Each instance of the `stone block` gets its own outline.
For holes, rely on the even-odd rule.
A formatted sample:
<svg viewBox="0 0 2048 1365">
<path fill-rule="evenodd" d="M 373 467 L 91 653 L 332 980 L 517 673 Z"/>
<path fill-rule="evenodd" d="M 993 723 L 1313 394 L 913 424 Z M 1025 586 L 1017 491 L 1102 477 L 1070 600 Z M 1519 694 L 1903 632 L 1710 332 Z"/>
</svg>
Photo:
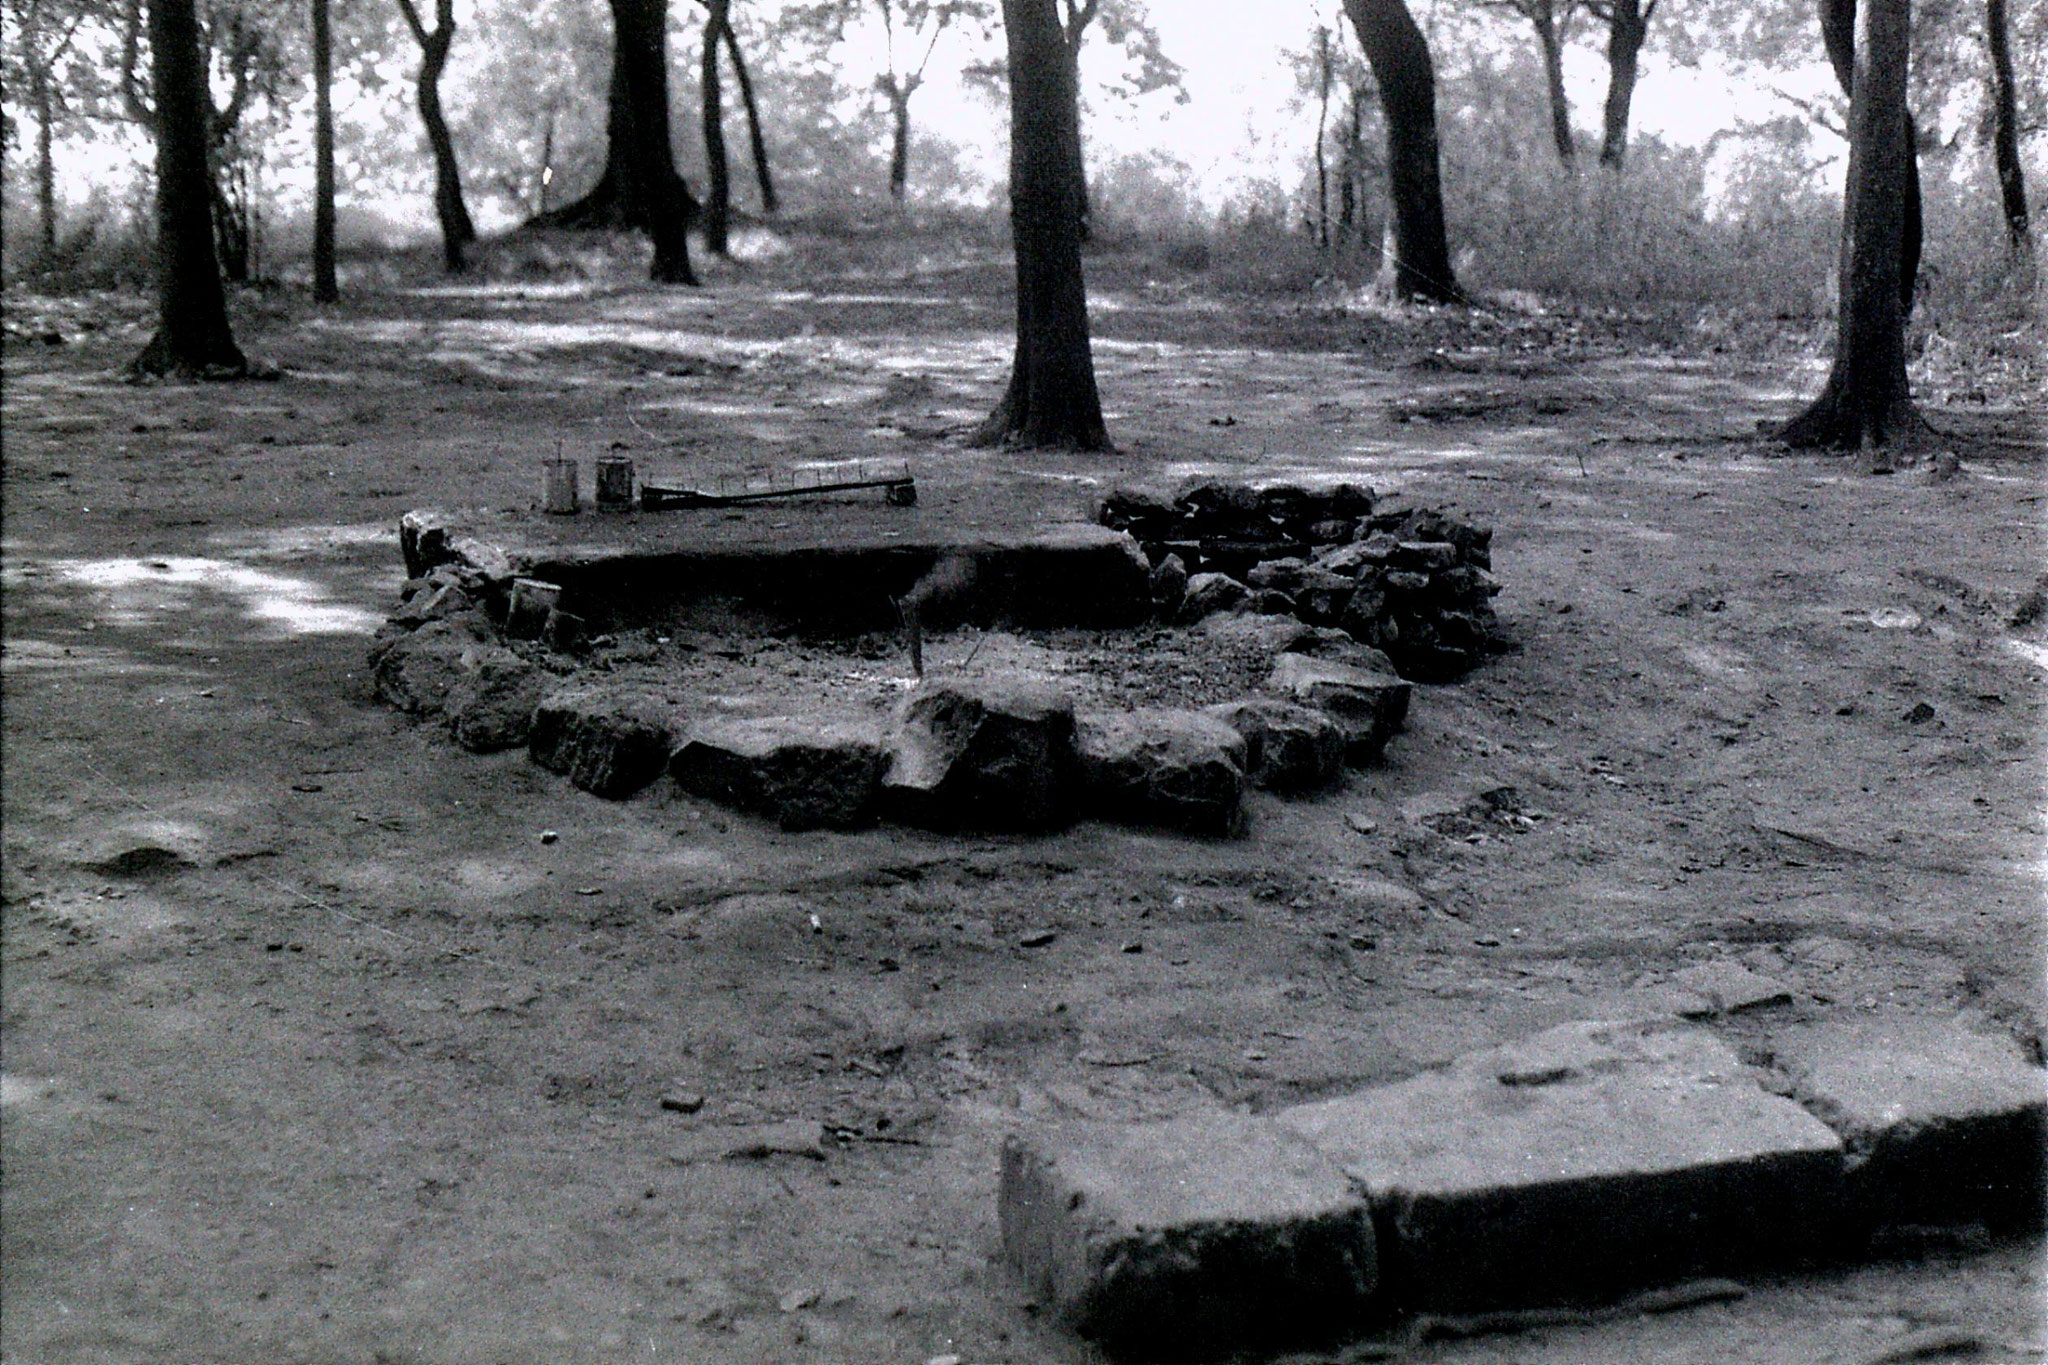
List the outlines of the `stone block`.
<svg viewBox="0 0 2048 1365">
<path fill-rule="evenodd" d="M 899 708 L 882 793 L 883 814 L 901 822 L 935 828 L 1042 829 L 1065 825 L 1074 815 L 1074 717 L 1071 699 L 1043 682 L 978 680 L 923 687 Z"/>
<path fill-rule="evenodd" d="M 543 692 L 543 673 L 531 663 L 503 646 L 483 646 L 472 659 L 472 670 L 451 688 L 446 699 L 446 712 L 455 740 L 472 752 L 493 752 L 526 744 L 530 738 L 533 715 Z"/>
<path fill-rule="evenodd" d="M 1291 652 L 1280 655 L 1265 685 L 1265 691 L 1328 713 L 1346 733 L 1347 760 L 1356 765 L 1373 761 L 1405 720 L 1411 692 L 1410 684 L 1391 673 Z"/>
<path fill-rule="evenodd" d="M 1213 716 L 1197 712 L 1147 708 L 1135 712 L 1090 714 L 1078 717 L 1074 738 L 1081 809 L 1086 813 L 1120 823 L 1152 824 L 1198 834 L 1228 834 L 1239 828 L 1248 747 L 1240 732 Z"/>
<path fill-rule="evenodd" d="M 1862 1225 L 1982 1222 L 1995 1227 L 2041 1227 L 2043 1220 L 2043 1175 L 2048 1163 L 2048 1071 L 2025 1063 L 2012 1039 L 1979 1033 L 1957 1020 L 1896 1016 L 1826 1025 L 1774 1038 L 1777 1062 L 1793 1079 L 1794 1095 L 1841 1136 L 1849 1153 L 1848 1198 Z"/>
<path fill-rule="evenodd" d="M 1233 728 L 1245 740 L 1247 773 L 1254 785 L 1280 792 L 1308 791 L 1331 784 L 1342 774 L 1346 747 L 1346 734 L 1336 721 L 1321 711 L 1273 698 L 1251 698 L 1210 707 L 1207 713 Z"/>
<path fill-rule="evenodd" d="M 602 797 L 621 800 L 647 786 L 667 768 L 679 724 L 671 702 L 645 693 L 617 691 L 596 686 L 573 686 L 546 695 L 535 709 L 529 743 L 532 759 L 542 767 L 566 775 L 577 787 Z"/>
<path fill-rule="evenodd" d="M 1188 568 L 1178 554 L 1168 553 L 1152 568 L 1149 580 L 1153 613 L 1157 619 L 1170 622 L 1178 617 L 1185 599 L 1189 580 Z"/>
<path fill-rule="evenodd" d="M 871 822 L 876 815 L 882 775 L 890 759 L 877 728 L 854 721 L 782 717 L 707 722 L 695 725 L 670 762 L 670 773 L 685 791 L 775 818 L 784 829 L 854 828 Z"/>
<path fill-rule="evenodd" d="M 415 509 L 402 514 L 399 527 L 400 547 L 408 578 L 422 578 L 432 569 L 448 561 L 450 529 L 448 522 L 441 514 L 427 509 Z"/>
<path fill-rule="evenodd" d="M 1833 1132 L 1793 1102 L 1765 1093 L 1724 1044 L 1701 1032 L 1668 1024 L 1581 1022 L 1462 1058 L 1440 1072 L 1281 1112 L 1275 1119 L 1313 1142 L 1357 1181 L 1376 1209 L 1388 1294 L 1404 1308 L 1449 1311 L 1598 1299 L 1702 1271 L 1780 1262 L 1813 1248 L 1828 1232 L 1841 1192 L 1842 1144 Z"/>
<path fill-rule="evenodd" d="M 1012 1136 L 1003 1147 L 999 1216 L 1005 1255 L 1054 1316 L 1121 1355 L 1182 1358 L 1311 1342 L 1340 1335 L 1369 1303 L 1376 1284 L 1375 1238 L 1367 1208 L 1340 1170 L 1312 1147 L 1266 1118 L 1223 1114 L 1145 1125 L 1074 1125 Z"/>
<path fill-rule="evenodd" d="M 1250 590 L 1241 582 L 1222 573 L 1197 573 L 1189 578 L 1177 619 L 1184 623 L 1193 623 L 1213 614 L 1236 610 L 1246 605 L 1250 597 Z"/>
<path fill-rule="evenodd" d="M 467 614 L 431 621 L 417 630 L 383 639 L 372 650 L 369 657 L 373 686 L 379 698 L 410 715 L 439 714 L 446 706 L 450 692 L 474 670 L 480 649 L 496 648 L 494 631 L 480 612 Z"/>
</svg>

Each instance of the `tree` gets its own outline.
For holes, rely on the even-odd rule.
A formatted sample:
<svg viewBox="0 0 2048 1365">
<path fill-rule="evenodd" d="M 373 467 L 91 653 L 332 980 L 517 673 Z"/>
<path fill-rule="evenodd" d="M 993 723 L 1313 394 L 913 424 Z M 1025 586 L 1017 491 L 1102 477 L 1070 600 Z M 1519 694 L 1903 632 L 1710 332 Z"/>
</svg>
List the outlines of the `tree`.
<svg viewBox="0 0 2048 1365">
<path fill-rule="evenodd" d="M 2017 256 L 2031 255 L 2032 243 L 2028 207 L 2018 145 L 2017 104 L 2005 0 L 1986 0 L 1986 37 L 1991 69 L 1991 138 L 1995 168 L 2000 187 L 2001 207 L 2010 247 Z"/>
<path fill-rule="evenodd" d="M 1629 133 L 1630 115 L 1634 90 L 1638 80 L 1638 58 L 1659 0 L 1585 0 L 1587 9 L 1608 26 L 1609 85 L 1603 112 L 1603 135 L 1599 159 L 1602 166 L 1618 170 L 1624 163 Z"/>
<path fill-rule="evenodd" d="M 1003 0 L 1011 110 L 1010 194 L 1017 291 L 1017 330 L 1012 372 L 1004 396 L 972 438 L 976 444 L 1109 450 L 1092 360 L 1080 251 L 1077 185 L 1078 97 L 1054 0 Z"/>
<path fill-rule="evenodd" d="M 1387 284 L 1396 299 L 1435 302 L 1462 301 L 1449 257 L 1442 203 L 1433 67 L 1426 41 L 1403 0 L 1343 0 L 1378 85 L 1386 123 L 1387 167 L 1392 205 L 1388 233 L 1390 247 Z"/>
<path fill-rule="evenodd" d="M 701 218 L 705 249 L 720 256 L 728 254 L 728 226 L 730 207 L 729 165 L 723 130 L 722 97 L 718 58 L 722 36 L 729 31 L 730 0 L 703 0 L 707 13 L 703 35 L 700 68 L 701 121 L 706 163 L 706 197 Z"/>
<path fill-rule="evenodd" d="M 1791 446 L 1854 448 L 1908 443 L 1925 429 L 1911 401 L 1905 366 L 1905 307 L 1900 283 L 1904 272 L 1906 197 L 1913 158 L 1906 98 L 1912 0 L 1862 0 L 1852 37 L 1850 161 L 1843 213 L 1838 334 L 1831 375 L 1816 401 L 1781 430 L 1781 439 Z"/>
<path fill-rule="evenodd" d="M 465 269 L 464 251 L 478 236 L 465 203 L 453 142 L 441 105 L 439 85 L 448 60 L 456 28 L 452 0 L 435 0 L 435 28 L 426 28 L 415 0 L 398 0 L 399 8 L 423 55 L 417 79 L 417 102 L 435 165 L 435 207 L 442 233 L 445 268 L 453 274 Z"/>
<path fill-rule="evenodd" d="M 245 376 L 249 365 L 234 340 L 226 313 L 225 296 L 211 222 L 207 159 L 209 99 L 194 0 L 151 0 L 148 13 L 156 151 L 158 329 L 131 366 L 132 374 L 214 378 Z"/>
<path fill-rule="evenodd" d="M 1563 51 L 1580 0 L 1484 0 L 1489 7 L 1510 11 L 1527 20 L 1535 32 L 1545 75 L 1553 145 L 1560 162 L 1568 168 L 1575 166 L 1576 148 L 1571 126 L 1569 102 L 1564 82 Z M 1624 130 L 1626 125 L 1626 108 L 1624 104 L 1623 118 Z"/>
<path fill-rule="evenodd" d="M 233 0 L 208 9 L 206 24 L 194 8 L 200 55 L 207 177 L 205 187 L 212 218 L 219 267 L 229 281 L 246 283 L 254 273 L 255 219 L 250 163 L 258 151 L 244 144 L 241 134 L 245 117 L 253 102 L 263 99 L 274 106 L 284 84 L 287 62 L 277 38 L 287 27 L 278 6 L 265 0 Z M 141 91 L 140 54 L 144 0 L 127 0 L 120 81 L 125 111 L 133 121 L 150 125 L 155 117 Z M 213 104 L 211 73 L 215 69 L 230 89 L 226 105 Z"/>
<path fill-rule="evenodd" d="M 608 114 L 606 163 L 595 185 L 578 200 L 530 219 L 529 226 L 575 229 L 645 229 L 654 245 L 651 279 L 663 283 L 697 284 L 688 254 L 687 229 L 699 218 L 701 207 L 676 169 L 670 140 L 666 47 L 666 0 L 610 0 L 614 35 Z"/>
<path fill-rule="evenodd" d="M 1331 36 L 1328 26 L 1319 24 L 1315 31 L 1314 78 L 1318 100 L 1315 147 L 1315 163 L 1317 190 L 1315 233 L 1318 246 L 1327 249 L 1330 244 L 1329 182 L 1326 145 L 1329 101 L 1334 78 Z"/>
<path fill-rule="evenodd" d="M 339 298 L 336 274 L 334 132 L 331 102 L 332 51 L 329 0 L 311 0 L 313 70 L 315 97 L 315 188 L 313 248 L 312 257 L 313 295 L 316 301 L 332 302 Z"/>
<path fill-rule="evenodd" d="M 1909 317 L 1914 304 L 1915 288 L 1923 247 L 1923 208 L 1918 163 L 1917 132 L 1909 109 L 1902 98 L 1899 109 L 1905 122 L 1906 172 L 1900 227 L 1901 239 L 1900 264 L 1897 279 L 1903 313 Z M 1858 0 L 1819 0 L 1820 26 L 1828 58 L 1845 95 L 1851 99 L 1852 143 Z"/>
<path fill-rule="evenodd" d="M 724 25 L 723 34 L 727 54 L 732 64 L 747 120 L 752 159 L 764 214 L 775 214 L 779 207 L 752 81 L 733 26 L 729 22 Z"/>
<path fill-rule="evenodd" d="M 37 268 L 48 271 L 56 262 L 58 239 L 55 194 L 54 134 L 57 121 L 67 113 L 62 67 L 68 63 L 76 34 L 86 15 L 82 9 L 56 0 L 26 0 L 14 14 L 14 40 L 7 53 L 6 84 L 14 91 L 26 86 L 31 114 L 37 123 L 35 177 L 38 220 Z"/>
</svg>

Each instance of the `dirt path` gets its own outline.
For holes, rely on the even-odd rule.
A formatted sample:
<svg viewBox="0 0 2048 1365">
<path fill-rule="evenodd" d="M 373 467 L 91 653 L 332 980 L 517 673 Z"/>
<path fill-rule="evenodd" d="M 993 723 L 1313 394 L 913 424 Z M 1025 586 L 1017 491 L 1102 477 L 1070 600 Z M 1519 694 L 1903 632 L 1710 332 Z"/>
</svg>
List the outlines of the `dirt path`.
<svg viewBox="0 0 2048 1365">
<path fill-rule="evenodd" d="M 1098 275 L 1099 365 L 1121 454 L 1107 461 L 966 451 L 957 437 L 991 403 L 1009 352 L 999 267 L 984 263 L 794 286 L 764 270 L 690 294 L 543 285 L 384 295 L 315 317 L 279 309 L 244 328 L 290 375 L 273 386 L 130 389 L 109 374 L 139 339 L 108 303 L 62 348 L 9 345 L 5 418 L 5 1354 L 21 1361 L 1087 1360 L 1085 1349 L 1036 1322 L 994 1255 L 994 1144 L 1020 1116 L 1166 1114 L 1217 1103 L 1265 1106 L 1413 1071 L 1477 1044 L 1641 1002 L 1687 964 L 1732 958 L 1795 989 L 1785 1021 L 1878 1008 L 1985 1014 L 2040 1045 L 2044 627 L 2014 624 L 2043 564 L 2041 447 L 1974 442 L 1947 483 L 1774 454 L 1750 438 L 1817 379 L 1683 352 L 1656 325 L 1503 315 L 1472 320 L 1215 303 L 1109 263 Z M 1524 647 L 1452 688 L 1422 688 L 1386 763 L 1320 801 L 1256 800 L 1248 839 L 1200 843 L 1084 825 L 1056 838 L 961 841 L 903 831 L 793 836 L 662 791 L 607 805 L 512 755 L 473 758 L 367 699 L 362 656 L 400 578 L 393 523 L 411 505 L 522 506 L 556 442 L 587 460 L 611 444 L 694 471 L 866 454 L 909 457 L 933 495 L 1072 517 L 1115 479 L 1339 474 L 1495 523 L 1500 613 Z M 1805 1361 L 1855 1353 L 1917 1325 L 1964 1323 L 1996 1361 L 2043 1356 L 2035 1247 L 1758 1282 L 1748 1300 L 1659 1319 L 1425 1349 L 1433 1361 Z M 820 1120 L 825 1158 L 690 1159 L 732 1124 Z M 1474 820 L 1472 797 L 1513 785 L 1528 820 Z M 1968 427 L 2027 436 L 1995 412 Z"/>
</svg>

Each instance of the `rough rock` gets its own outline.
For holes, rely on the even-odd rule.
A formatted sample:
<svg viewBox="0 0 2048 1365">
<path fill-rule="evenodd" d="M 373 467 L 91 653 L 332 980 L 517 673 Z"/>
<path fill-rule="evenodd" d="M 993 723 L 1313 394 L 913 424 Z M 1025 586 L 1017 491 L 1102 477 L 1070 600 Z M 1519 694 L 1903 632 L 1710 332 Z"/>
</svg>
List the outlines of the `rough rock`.
<svg viewBox="0 0 2048 1365">
<path fill-rule="evenodd" d="M 577 786 L 598 796 L 616 799 L 632 795 L 657 778 L 669 763 L 677 722 L 671 702 L 646 693 L 616 691 L 597 686 L 569 686 L 546 695 L 535 710 L 529 744 L 535 763 L 566 776 Z"/>
<path fill-rule="evenodd" d="M 1250 597 L 1250 590 L 1242 583 L 1226 575 L 1217 573 L 1198 573 L 1189 578 L 1178 618 L 1182 623 L 1191 623 L 1213 614 L 1235 610 L 1245 605 Z"/>
<path fill-rule="evenodd" d="M 1013 1136 L 1003 1146 L 999 1218 L 1005 1255 L 1048 1310 L 1075 1329 L 1117 1352 L 1151 1357 L 1202 1356 L 1312 1342 L 1342 1333 L 1369 1304 L 1376 1282 L 1375 1238 L 1366 1206 L 1334 1164 L 1267 1118 L 1221 1114 L 1146 1125 L 1074 1125 Z"/>
<path fill-rule="evenodd" d="M 1193 711 L 1150 709 L 1124 713 L 1085 714 L 1077 719 L 1075 741 L 1082 811 L 1111 821 L 1160 825 L 1192 833 L 1224 835 L 1239 827 L 1248 746 L 1238 731 L 1214 717 Z"/>
<path fill-rule="evenodd" d="M 458 616 L 432 621 L 414 631 L 384 639 L 372 649 L 369 659 L 375 693 L 389 704 L 412 715 L 435 714 L 445 708 L 450 691 L 474 670 L 481 647 L 496 647 L 495 635 L 486 619 L 476 612 Z"/>
<path fill-rule="evenodd" d="M 1246 576 L 1246 585 L 1254 589 L 1272 589 L 1291 594 L 1300 588 L 1308 564 L 1302 559 L 1290 557 L 1265 561 L 1255 566 Z"/>
<path fill-rule="evenodd" d="M 851 721 L 772 717 L 698 723 L 672 758 L 669 771 L 684 791 L 770 816 L 785 829 L 850 828 L 870 823 L 876 814 L 882 776 L 890 758 L 877 728 Z"/>
<path fill-rule="evenodd" d="M 1374 761 L 1406 719 L 1411 686 L 1393 674 L 1296 653 L 1283 653 L 1265 685 L 1266 691 L 1327 713 L 1345 730 L 1347 758 L 1353 765 Z"/>
<path fill-rule="evenodd" d="M 445 703 L 452 734 L 463 747 L 475 752 L 491 752 L 524 745 L 530 737 L 534 712 L 542 696 L 544 676 L 537 667 L 507 648 L 485 645 L 475 653 L 472 670 L 451 688 Z"/>
<path fill-rule="evenodd" d="M 1178 554 L 1167 553 L 1151 570 L 1150 579 L 1151 596 L 1154 616 L 1161 621 L 1172 621 L 1178 617 L 1187 593 L 1189 575 L 1185 564 Z"/>
<path fill-rule="evenodd" d="M 1828 1025 L 1773 1039 L 1778 1063 L 1793 1077 L 1794 1095 L 1841 1136 L 1849 1152 L 1849 1201 L 1865 1224 L 1980 1222 L 1995 1226 L 2040 1226 L 2043 1220 L 2043 1173 L 2048 1164 L 2048 1072 L 2025 1063 L 2012 1039 L 1974 1032 L 1965 1021 L 1898 1016 Z"/>
<path fill-rule="evenodd" d="M 449 560 L 449 527 L 445 518 L 432 510 L 418 509 L 405 512 L 400 519 L 399 532 L 401 553 L 409 579 L 423 578 L 431 569 Z"/>
<path fill-rule="evenodd" d="M 1066 824 L 1074 814 L 1074 716 L 1070 697 L 1044 683 L 978 680 L 924 687 L 900 706 L 882 793 L 884 814 L 901 822 L 936 828 L 1041 829 Z"/>
<path fill-rule="evenodd" d="M 1286 644 L 1282 652 L 1298 654 L 1397 677 L 1393 663 L 1385 653 L 1360 641 L 1340 627 L 1314 626 L 1303 630 Z"/>
<path fill-rule="evenodd" d="M 1825 1240 L 1841 1194 L 1842 1142 L 1794 1102 L 1765 1093 L 1726 1046 L 1703 1032 L 1667 1024 L 1580 1022 L 1460 1059 L 1447 1069 L 1357 1094 L 1285 1110 L 1275 1118 L 1321 1148 L 1361 1186 L 1375 1207 L 1388 1294 L 1402 1307 L 1454 1311 L 1605 1296 L 1699 1272 L 1781 1262 Z"/>
<path fill-rule="evenodd" d="M 1254 785 L 1280 792 L 1306 791 L 1331 784 L 1343 771 L 1347 735 L 1334 719 L 1322 711 L 1271 698 L 1253 698 L 1213 706 L 1206 712 L 1234 729 L 1245 740 L 1247 772 Z"/>
</svg>

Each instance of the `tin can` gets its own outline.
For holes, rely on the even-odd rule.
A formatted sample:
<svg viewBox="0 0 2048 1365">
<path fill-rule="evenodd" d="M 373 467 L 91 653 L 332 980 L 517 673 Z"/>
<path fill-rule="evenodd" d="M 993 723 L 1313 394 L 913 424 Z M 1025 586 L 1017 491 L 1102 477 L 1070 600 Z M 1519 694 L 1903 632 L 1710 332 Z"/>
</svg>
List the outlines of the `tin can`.
<svg viewBox="0 0 2048 1365">
<path fill-rule="evenodd" d="M 595 463 L 595 505 L 599 511 L 621 511 L 630 509 L 633 497 L 634 481 L 634 463 L 629 457 L 600 457 Z"/>
<path fill-rule="evenodd" d="M 549 459 L 543 461 L 543 507 L 546 512 L 556 514 L 575 514 L 579 509 L 579 474 L 577 462 L 571 459 Z"/>
</svg>

